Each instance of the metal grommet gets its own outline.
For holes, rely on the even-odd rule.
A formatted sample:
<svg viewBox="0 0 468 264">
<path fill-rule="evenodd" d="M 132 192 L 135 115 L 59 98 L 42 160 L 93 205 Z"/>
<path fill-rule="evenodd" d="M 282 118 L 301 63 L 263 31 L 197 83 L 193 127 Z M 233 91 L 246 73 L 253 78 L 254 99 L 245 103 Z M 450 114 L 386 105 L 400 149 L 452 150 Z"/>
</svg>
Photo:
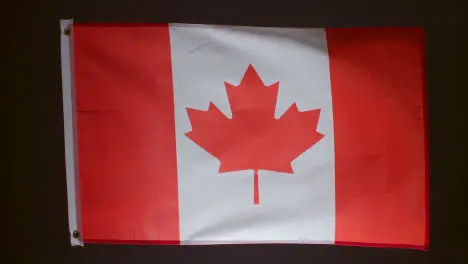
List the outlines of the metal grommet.
<svg viewBox="0 0 468 264">
<path fill-rule="evenodd" d="M 65 28 L 63 33 L 65 34 L 63 35 L 69 36 L 71 33 L 71 29 L 72 28 L 68 27 L 66 28 Z"/>
<path fill-rule="evenodd" d="M 72 234 L 73 238 L 77 238 L 76 239 L 80 237 L 80 233 L 78 231 L 74 231 Z"/>
</svg>

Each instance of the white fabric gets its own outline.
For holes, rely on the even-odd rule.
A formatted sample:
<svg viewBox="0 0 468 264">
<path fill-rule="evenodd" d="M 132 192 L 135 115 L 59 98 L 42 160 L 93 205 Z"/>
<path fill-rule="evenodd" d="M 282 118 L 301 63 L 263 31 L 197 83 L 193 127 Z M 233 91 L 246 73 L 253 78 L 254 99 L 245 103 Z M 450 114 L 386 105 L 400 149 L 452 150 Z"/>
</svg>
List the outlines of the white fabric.
<svg viewBox="0 0 468 264">
<path fill-rule="evenodd" d="M 75 99 L 73 73 L 72 40 L 72 36 L 68 36 L 64 34 L 64 30 L 69 27 L 71 28 L 73 24 L 73 20 L 60 20 L 61 33 L 61 58 L 62 84 L 64 123 L 65 154 L 67 187 L 68 213 L 70 240 L 71 245 L 76 246 L 83 246 L 82 239 L 73 237 L 73 232 L 77 231 L 81 233 L 81 215 L 79 191 L 77 152 L 77 143 L 75 109 Z"/>
<path fill-rule="evenodd" d="M 335 227 L 334 168 L 334 149 L 333 122 L 329 65 L 325 31 L 321 29 L 294 29 L 191 25 L 172 24 L 170 28 L 175 104 L 179 194 L 180 232 L 181 243 L 276 242 L 333 243 Z M 218 174 L 219 161 L 189 139 L 184 134 L 192 129 L 186 110 L 187 107 L 206 110 L 212 100 L 228 117 L 232 117 L 223 81 L 238 85 L 249 64 L 253 65 L 266 85 L 280 81 L 276 113 L 279 118 L 293 102 L 297 103 L 300 110 L 321 109 L 318 131 L 326 136 L 293 162 L 294 175 L 259 170 L 260 204 L 253 206 L 253 190 L 254 182 L 253 171 L 242 171 Z"/>
</svg>

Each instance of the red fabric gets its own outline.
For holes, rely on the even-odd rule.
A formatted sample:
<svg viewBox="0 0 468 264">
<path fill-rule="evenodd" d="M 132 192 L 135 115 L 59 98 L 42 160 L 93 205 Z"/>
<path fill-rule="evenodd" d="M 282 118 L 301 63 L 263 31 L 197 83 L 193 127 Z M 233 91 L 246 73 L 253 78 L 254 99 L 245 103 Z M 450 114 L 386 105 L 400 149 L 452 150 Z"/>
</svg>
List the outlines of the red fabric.
<svg viewBox="0 0 468 264">
<path fill-rule="evenodd" d="M 178 243 L 179 237 L 177 171 L 175 141 L 175 128 L 169 32 L 168 26 L 155 25 L 125 26 L 103 26 L 74 25 L 74 41 L 79 163 L 79 169 L 81 189 L 83 235 L 84 241 L 153 241 L 164 243 Z"/>
<path fill-rule="evenodd" d="M 418 29 L 327 29 L 327 40 L 330 59 L 330 68 L 334 117 L 336 182 L 336 244 L 357 245 L 372 245 L 427 248 L 427 184 L 425 124 L 425 115 L 423 47 L 423 31 Z"/>
</svg>

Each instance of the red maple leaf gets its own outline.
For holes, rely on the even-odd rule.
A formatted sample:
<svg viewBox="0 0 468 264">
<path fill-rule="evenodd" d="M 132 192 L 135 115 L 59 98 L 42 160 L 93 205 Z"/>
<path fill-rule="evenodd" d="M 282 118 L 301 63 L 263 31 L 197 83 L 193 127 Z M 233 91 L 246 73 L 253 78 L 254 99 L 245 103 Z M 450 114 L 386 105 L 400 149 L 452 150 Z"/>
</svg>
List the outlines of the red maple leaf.
<svg viewBox="0 0 468 264">
<path fill-rule="evenodd" d="M 226 89 L 232 113 L 232 119 L 227 118 L 211 101 L 207 111 L 187 108 L 188 115 L 193 129 L 185 135 L 221 162 L 218 173 L 254 169 L 254 204 L 259 204 L 258 170 L 264 170 L 288 173 L 294 173 L 290 163 L 324 136 L 316 130 L 320 113 L 320 109 L 300 112 L 294 102 L 278 120 L 274 117 L 279 86 L 279 81 L 267 87 L 251 64 L 249 66 L 239 86 L 235 86 L 225 82 Z"/>
</svg>

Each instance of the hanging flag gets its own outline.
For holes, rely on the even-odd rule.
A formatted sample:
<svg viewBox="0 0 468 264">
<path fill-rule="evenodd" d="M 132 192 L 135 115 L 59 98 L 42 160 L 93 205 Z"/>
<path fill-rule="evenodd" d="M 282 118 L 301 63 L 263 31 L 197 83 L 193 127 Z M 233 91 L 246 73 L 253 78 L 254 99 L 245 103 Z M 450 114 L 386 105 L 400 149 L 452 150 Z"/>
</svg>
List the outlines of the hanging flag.
<svg viewBox="0 0 468 264">
<path fill-rule="evenodd" d="M 113 25 L 75 24 L 62 20 L 62 63 L 69 216 L 72 244 L 95 243 L 180 244 L 297 243 L 355 245 L 426 249 L 428 245 L 428 194 L 423 41 L 423 30 L 411 28 L 337 29 L 307 28 L 281 28 L 172 24 L 125 24 Z"/>
</svg>

